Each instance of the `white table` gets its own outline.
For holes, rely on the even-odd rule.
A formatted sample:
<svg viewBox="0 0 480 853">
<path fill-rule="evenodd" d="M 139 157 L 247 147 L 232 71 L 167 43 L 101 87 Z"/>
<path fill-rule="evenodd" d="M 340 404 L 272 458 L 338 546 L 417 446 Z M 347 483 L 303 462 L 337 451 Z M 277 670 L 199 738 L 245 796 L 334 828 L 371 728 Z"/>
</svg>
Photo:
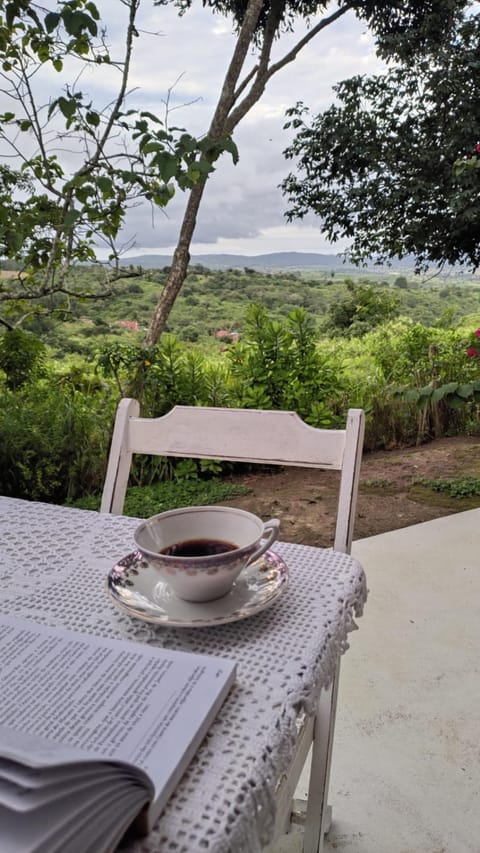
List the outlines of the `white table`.
<svg viewBox="0 0 480 853">
<path fill-rule="evenodd" d="M 105 593 L 105 576 L 118 559 L 134 550 L 132 535 L 139 520 L 0 497 L 0 612 L 89 633 L 228 657 L 238 662 L 238 680 L 196 756 L 184 776 L 153 833 L 127 848 L 134 853 L 257 853 L 272 837 L 274 819 L 273 792 L 291 756 L 295 722 L 301 709 L 311 714 L 320 692 L 332 679 L 340 654 L 348 648 L 347 635 L 355 626 L 354 617 L 360 615 L 367 595 L 363 568 L 352 558 L 335 551 L 279 542 L 274 545 L 289 567 L 290 579 L 286 593 L 269 609 L 241 622 L 200 629 L 155 627 L 119 613 Z"/>
</svg>

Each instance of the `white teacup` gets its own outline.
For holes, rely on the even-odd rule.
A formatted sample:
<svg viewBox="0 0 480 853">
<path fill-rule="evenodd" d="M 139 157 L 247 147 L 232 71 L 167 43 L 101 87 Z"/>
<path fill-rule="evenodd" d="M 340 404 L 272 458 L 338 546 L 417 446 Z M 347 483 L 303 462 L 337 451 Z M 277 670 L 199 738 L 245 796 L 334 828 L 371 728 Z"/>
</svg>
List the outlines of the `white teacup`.
<svg viewBox="0 0 480 853">
<path fill-rule="evenodd" d="M 182 508 L 161 513 L 142 522 L 135 531 L 134 539 L 138 549 L 147 561 L 158 569 L 160 577 L 169 584 L 178 597 L 193 602 L 203 602 L 219 598 L 228 592 L 242 569 L 259 558 L 279 536 L 279 520 L 274 519 L 264 522 L 254 514 L 237 508 L 201 506 Z"/>
</svg>

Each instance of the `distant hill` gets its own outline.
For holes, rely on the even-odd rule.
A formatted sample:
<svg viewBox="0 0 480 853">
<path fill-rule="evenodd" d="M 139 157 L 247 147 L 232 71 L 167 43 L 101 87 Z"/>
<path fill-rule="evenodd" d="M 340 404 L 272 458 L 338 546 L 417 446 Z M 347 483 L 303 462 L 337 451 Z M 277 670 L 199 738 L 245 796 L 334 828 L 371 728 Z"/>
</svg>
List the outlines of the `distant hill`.
<svg viewBox="0 0 480 853">
<path fill-rule="evenodd" d="M 333 254 L 326 254 L 291 252 L 281 252 L 253 256 L 226 254 L 215 254 L 193 255 L 189 265 L 199 264 L 211 269 L 232 269 L 248 267 L 257 270 L 269 271 L 282 270 L 302 270 L 313 269 L 352 271 L 358 272 L 362 269 L 344 262 L 340 256 Z M 171 264 L 172 256 L 153 254 L 124 258 L 121 265 L 141 266 L 147 269 L 161 268 Z M 369 268 L 376 271 L 402 269 L 413 269 L 413 262 L 406 259 L 402 261 L 397 261 L 394 266 L 390 268 L 372 263 Z"/>
</svg>

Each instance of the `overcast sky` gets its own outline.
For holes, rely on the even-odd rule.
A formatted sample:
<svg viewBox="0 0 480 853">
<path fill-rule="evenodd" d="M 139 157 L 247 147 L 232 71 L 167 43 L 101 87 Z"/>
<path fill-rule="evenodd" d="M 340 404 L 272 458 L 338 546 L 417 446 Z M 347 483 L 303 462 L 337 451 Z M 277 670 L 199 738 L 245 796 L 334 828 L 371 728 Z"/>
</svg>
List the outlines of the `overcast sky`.
<svg viewBox="0 0 480 853">
<path fill-rule="evenodd" d="M 192 253 L 224 252 L 254 255 L 267 252 L 287 251 L 335 252 L 344 247 L 338 244 L 333 247 L 324 239 L 317 222 L 287 224 L 284 215 L 286 202 L 277 186 L 292 167 L 281 155 L 290 138 L 283 129 L 286 109 L 301 100 L 315 111 L 326 107 L 333 101 L 332 84 L 356 73 L 372 73 L 380 67 L 370 36 L 352 13 L 348 13 L 322 33 L 289 65 L 272 78 L 262 99 L 239 126 L 234 137 L 240 153 L 239 165 L 233 166 L 228 155 L 223 155 L 207 186 L 201 208 Z M 179 107 L 170 117 L 170 121 L 199 136 L 207 130 L 234 43 L 230 21 L 213 14 L 198 3 L 181 18 L 172 7 L 153 7 L 152 0 L 142 0 L 130 86 L 129 104 L 161 114 L 169 88 L 174 87 L 170 103 Z M 186 196 L 179 191 L 164 213 L 144 205 L 129 213 L 125 239 L 135 239 L 134 255 L 143 252 L 167 254 L 174 249 Z M 81 90 L 90 92 L 95 103 L 108 103 L 114 93 L 115 70 L 96 66 L 82 75 Z M 114 46 L 121 37 L 126 9 L 118 0 L 100 0 L 99 5 Z M 276 45 L 275 56 L 283 55 L 304 31 L 302 27 L 293 35 L 283 36 Z"/>
</svg>

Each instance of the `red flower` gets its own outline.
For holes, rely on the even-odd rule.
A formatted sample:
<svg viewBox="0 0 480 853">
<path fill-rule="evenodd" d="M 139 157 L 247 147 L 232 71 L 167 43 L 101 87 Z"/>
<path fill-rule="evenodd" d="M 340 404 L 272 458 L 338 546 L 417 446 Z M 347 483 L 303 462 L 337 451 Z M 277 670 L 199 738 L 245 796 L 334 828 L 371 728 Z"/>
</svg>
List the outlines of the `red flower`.
<svg viewBox="0 0 480 853">
<path fill-rule="evenodd" d="M 477 143 L 475 147 L 475 151 L 479 153 L 480 153 L 480 143 Z"/>
<path fill-rule="evenodd" d="M 480 328 L 475 331 L 475 335 L 476 337 L 480 337 Z"/>
<path fill-rule="evenodd" d="M 472 347 L 471 347 L 467 349 L 466 352 L 469 357 L 474 357 L 478 356 L 478 353 L 476 349 Z"/>
</svg>

